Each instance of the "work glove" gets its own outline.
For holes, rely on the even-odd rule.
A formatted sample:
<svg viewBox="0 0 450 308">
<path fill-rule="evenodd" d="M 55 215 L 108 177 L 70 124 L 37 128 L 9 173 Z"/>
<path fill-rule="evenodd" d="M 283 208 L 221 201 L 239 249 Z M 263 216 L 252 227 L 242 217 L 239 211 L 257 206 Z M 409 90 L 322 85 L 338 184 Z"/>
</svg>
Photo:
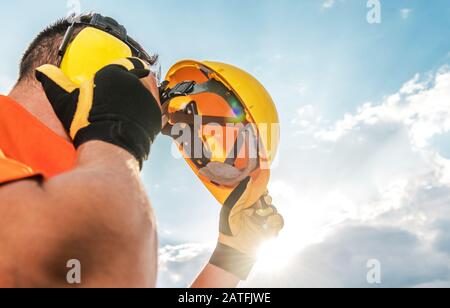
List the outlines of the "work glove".
<svg viewBox="0 0 450 308">
<path fill-rule="evenodd" d="M 48 98 L 56 114 L 71 137 L 76 148 L 89 141 L 103 141 L 120 147 L 126 150 L 136 158 L 142 167 L 143 161 L 148 158 L 151 145 L 161 130 L 162 122 L 161 108 L 157 101 L 148 89 L 139 80 L 146 77 L 150 74 L 149 65 L 140 59 L 134 58 L 127 58 L 115 62 L 98 71 L 92 80 L 85 81 L 80 87 L 74 84 L 58 67 L 51 65 L 44 65 L 36 69 L 36 78 L 41 83 Z"/>
<path fill-rule="evenodd" d="M 224 205 L 221 212 L 220 225 L 220 234 L 217 247 L 209 263 L 233 274 L 242 280 L 246 280 L 257 260 L 257 256 L 262 243 L 267 240 L 276 237 L 283 228 L 284 224 L 283 218 L 272 204 L 272 199 L 267 192 L 254 204 L 248 205 L 248 199 L 250 196 L 250 190 L 246 188 L 251 185 L 251 178 L 246 178 L 233 193 Z"/>
</svg>

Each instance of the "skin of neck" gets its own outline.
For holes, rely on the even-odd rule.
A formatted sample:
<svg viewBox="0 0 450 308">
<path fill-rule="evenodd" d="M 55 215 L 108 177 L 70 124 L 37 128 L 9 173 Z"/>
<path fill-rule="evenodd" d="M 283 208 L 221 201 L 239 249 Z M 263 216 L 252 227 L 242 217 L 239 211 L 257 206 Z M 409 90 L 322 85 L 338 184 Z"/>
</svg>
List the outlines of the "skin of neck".
<svg viewBox="0 0 450 308">
<path fill-rule="evenodd" d="M 70 139 L 61 123 L 54 112 L 50 103 L 48 100 L 42 87 L 36 80 L 24 80 L 17 83 L 8 95 L 8 97 L 15 101 L 55 133 L 66 140 L 70 141 Z"/>
</svg>

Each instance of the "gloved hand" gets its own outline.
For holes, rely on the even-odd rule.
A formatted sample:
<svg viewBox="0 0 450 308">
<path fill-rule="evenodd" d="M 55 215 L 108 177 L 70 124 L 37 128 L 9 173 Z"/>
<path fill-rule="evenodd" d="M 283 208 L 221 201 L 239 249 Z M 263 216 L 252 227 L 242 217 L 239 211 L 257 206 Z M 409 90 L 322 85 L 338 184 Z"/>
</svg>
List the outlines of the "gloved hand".
<svg viewBox="0 0 450 308">
<path fill-rule="evenodd" d="M 41 83 L 48 98 L 56 114 L 71 137 L 76 148 L 89 141 L 95 140 L 107 142 L 123 148 L 136 157 L 142 167 L 143 161 L 147 159 L 150 152 L 151 145 L 161 130 L 162 122 L 161 108 L 157 101 L 147 88 L 139 80 L 148 76 L 150 72 L 148 64 L 136 58 L 129 58 L 120 60 L 101 69 L 92 80 L 86 81 L 79 88 L 57 67 L 50 65 L 44 65 L 36 69 L 36 78 Z"/>
<path fill-rule="evenodd" d="M 257 203 L 249 206 L 247 200 L 250 194 L 246 189 L 252 180 L 248 179 L 243 181 L 238 189 L 223 207 L 221 213 L 219 243 L 210 261 L 210 263 L 235 275 L 242 280 L 246 280 L 257 260 L 257 254 L 262 243 L 266 240 L 276 237 L 283 228 L 284 224 L 283 218 L 272 204 L 272 199 L 267 193 L 261 197 Z"/>
</svg>

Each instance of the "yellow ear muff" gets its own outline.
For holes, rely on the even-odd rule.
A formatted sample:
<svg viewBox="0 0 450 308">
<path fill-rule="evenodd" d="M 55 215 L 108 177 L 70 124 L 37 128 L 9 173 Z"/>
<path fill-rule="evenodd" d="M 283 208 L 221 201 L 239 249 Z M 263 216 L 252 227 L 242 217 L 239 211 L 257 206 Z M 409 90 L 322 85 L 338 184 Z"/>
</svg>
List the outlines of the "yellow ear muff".
<svg viewBox="0 0 450 308">
<path fill-rule="evenodd" d="M 74 83 L 79 86 L 85 81 L 92 79 L 99 70 L 117 60 L 133 56 L 129 46 L 117 38 L 101 30 L 91 27 L 89 27 L 82 30 L 68 47 L 61 64 L 61 69 L 70 79 Z"/>
</svg>

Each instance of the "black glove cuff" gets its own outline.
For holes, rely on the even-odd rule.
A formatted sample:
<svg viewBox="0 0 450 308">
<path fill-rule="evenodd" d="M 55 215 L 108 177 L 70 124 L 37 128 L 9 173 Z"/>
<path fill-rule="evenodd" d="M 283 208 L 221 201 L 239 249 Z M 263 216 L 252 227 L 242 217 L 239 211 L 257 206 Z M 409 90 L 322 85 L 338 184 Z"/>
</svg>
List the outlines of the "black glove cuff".
<svg viewBox="0 0 450 308">
<path fill-rule="evenodd" d="M 219 243 L 209 263 L 218 267 L 236 276 L 242 280 L 247 280 L 250 273 L 254 266 L 256 262 L 256 258 L 251 257 L 233 248 L 224 245 Z"/>
<path fill-rule="evenodd" d="M 147 132 L 142 128 L 140 126 L 130 122 L 122 121 L 100 121 L 91 124 L 83 129 L 79 130 L 74 140 L 74 144 L 76 148 L 87 142 L 96 140 L 97 141 L 103 141 L 120 147 L 124 149 L 134 156 L 138 161 L 142 170 L 143 163 L 148 157 L 150 152 L 150 148 L 155 136 L 149 136 Z"/>
</svg>

